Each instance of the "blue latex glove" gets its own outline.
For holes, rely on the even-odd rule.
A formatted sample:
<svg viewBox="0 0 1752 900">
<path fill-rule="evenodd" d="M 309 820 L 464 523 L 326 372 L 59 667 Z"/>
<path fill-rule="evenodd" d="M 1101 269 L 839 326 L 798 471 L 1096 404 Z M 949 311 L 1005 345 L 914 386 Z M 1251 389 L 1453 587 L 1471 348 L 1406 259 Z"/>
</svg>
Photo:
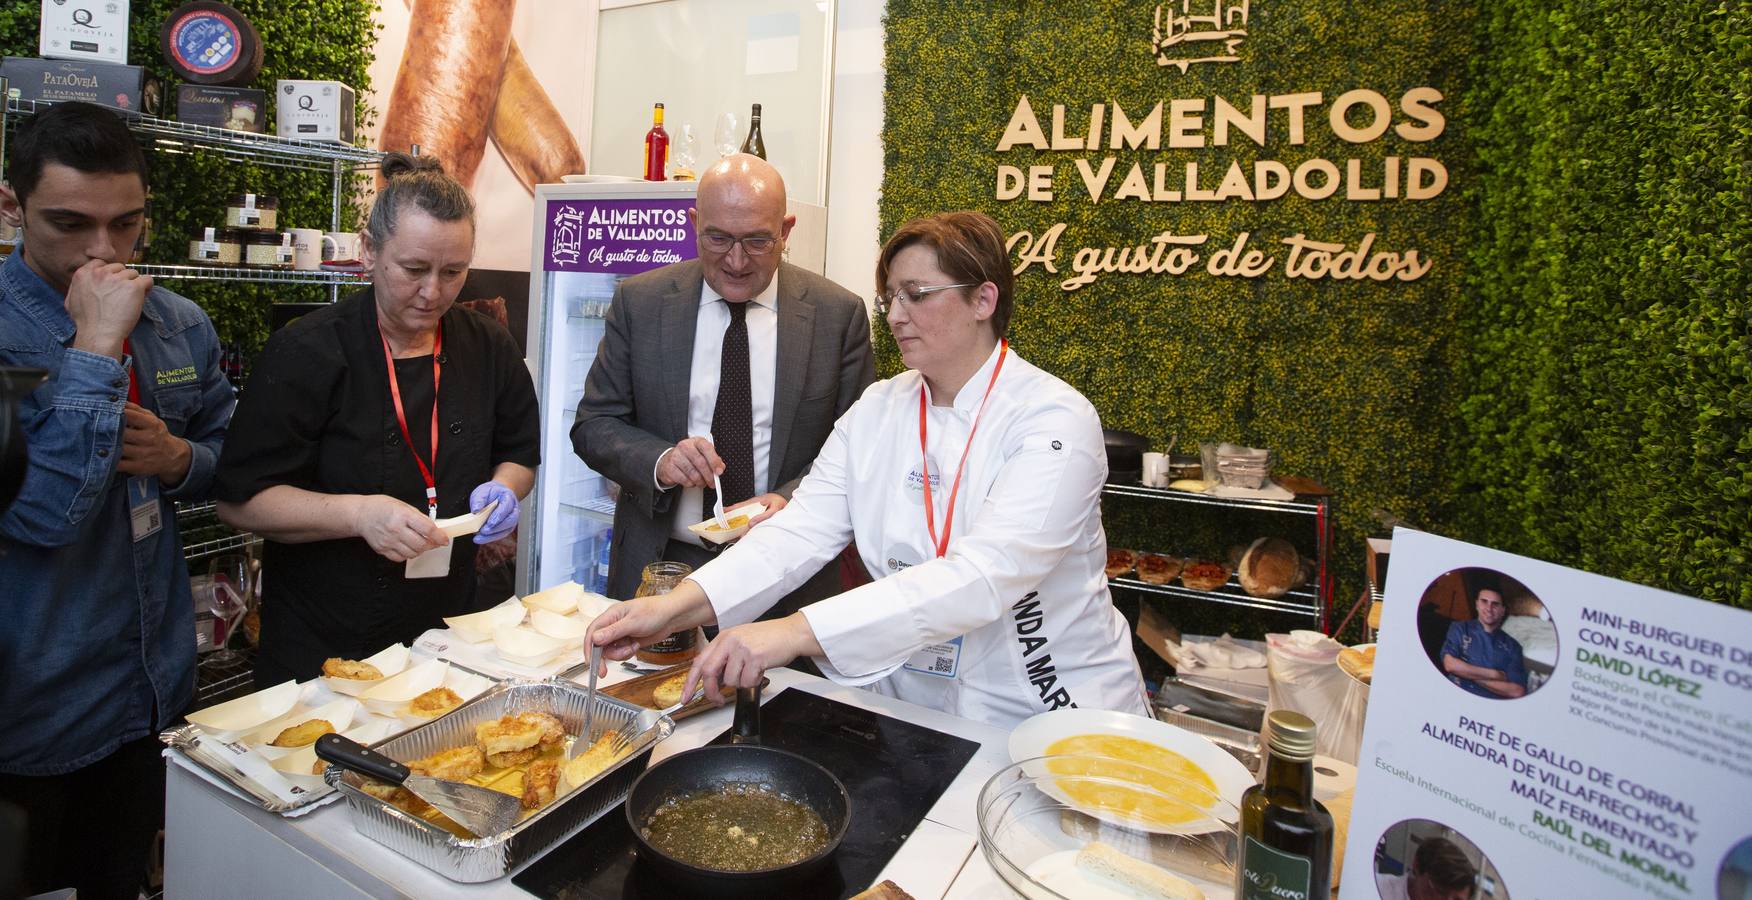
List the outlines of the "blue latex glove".
<svg viewBox="0 0 1752 900">
<path fill-rule="evenodd" d="M 518 499 L 510 488 L 499 482 L 490 480 L 474 488 L 470 496 L 470 512 L 477 512 L 497 500 L 498 505 L 473 538 L 475 544 L 489 544 L 503 538 L 514 530 L 519 520 L 519 508 Z"/>
</svg>

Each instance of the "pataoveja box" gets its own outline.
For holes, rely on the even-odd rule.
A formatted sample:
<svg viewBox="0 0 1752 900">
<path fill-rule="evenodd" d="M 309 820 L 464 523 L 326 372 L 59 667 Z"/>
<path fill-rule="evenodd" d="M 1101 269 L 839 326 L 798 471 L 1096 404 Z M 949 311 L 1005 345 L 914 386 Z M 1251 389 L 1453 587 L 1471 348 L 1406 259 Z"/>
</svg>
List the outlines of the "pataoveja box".
<svg viewBox="0 0 1752 900">
<path fill-rule="evenodd" d="M 158 81 L 147 77 L 143 68 L 136 66 L 69 60 L 52 60 L 7 56 L 0 64 L 0 72 L 8 81 L 8 96 L 16 99 L 47 102 L 83 101 L 133 113 L 156 114 Z M 148 95 L 143 103 L 143 91 Z"/>
<path fill-rule="evenodd" d="M 338 81 L 306 80 L 281 80 L 276 83 L 276 124 L 278 137 L 327 141 L 352 144 L 354 137 L 355 93 L 352 88 Z"/>
<path fill-rule="evenodd" d="M 39 37 L 39 52 L 42 57 L 116 63 L 127 63 L 129 0 L 42 0 Z"/>
</svg>

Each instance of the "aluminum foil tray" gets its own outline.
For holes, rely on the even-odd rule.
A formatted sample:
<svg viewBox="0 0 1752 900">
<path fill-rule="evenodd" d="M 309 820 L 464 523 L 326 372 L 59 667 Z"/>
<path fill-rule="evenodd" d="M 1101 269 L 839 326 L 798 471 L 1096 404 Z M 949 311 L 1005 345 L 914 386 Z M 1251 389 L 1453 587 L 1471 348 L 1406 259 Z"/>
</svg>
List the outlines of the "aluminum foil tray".
<svg viewBox="0 0 1752 900">
<path fill-rule="evenodd" d="M 330 765 L 324 779 L 344 793 L 357 831 L 453 880 L 473 884 L 498 878 L 547 851 L 575 830 L 622 802 L 636 779 L 645 770 L 656 743 L 673 732 L 674 722 L 652 710 L 599 693 L 595 697 L 593 733 L 622 729 L 634 735 L 630 753 L 586 784 L 562 796 L 537 813 L 498 835 L 466 840 L 361 791 L 359 776 Z M 586 689 L 569 681 L 554 679 L 538 682 L 514 681 L 503 683 L 437 719 L 372 747 L 403 763 L 475 741 L 475 726 L 481 723 L 524 711 L 542 711 L 558 716 L 572 735 L 580 732 L 590 695 Z"/>
<path fill-rule="evenodd" d="M 186 724 L 161 732 L 159 740 L 184 759 L 224 782 L 234 786 L 248 795 L 260 809 L 277 814 L 282 814 L 302 809 L 331 796 L 332 791 L 320 790 L 307 793 L 298 801 L 289 803 L 279 798 L 235 767 L 200 751 L 199 746 L 203 740 L 213 740 L 194 725 Z"/>
</svg>

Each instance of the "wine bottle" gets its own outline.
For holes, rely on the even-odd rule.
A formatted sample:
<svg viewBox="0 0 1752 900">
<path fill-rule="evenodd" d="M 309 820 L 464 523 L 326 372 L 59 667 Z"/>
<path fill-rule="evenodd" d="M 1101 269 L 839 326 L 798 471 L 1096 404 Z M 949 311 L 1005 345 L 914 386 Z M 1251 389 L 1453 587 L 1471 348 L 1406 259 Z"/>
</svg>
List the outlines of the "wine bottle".
<svg viewBox="0 0 1752 900">
<path fill-rule="evenodd" d="M 742 153 L 752 154 L 764 160 L 767 156 L 761 129 L 761 107 L 760 103 L 754 103 L 752 109 L 749 132 L 740 149 Z"/>
<path fill-rule="evenodd" d="M 1312 795 L 1315 723 L 1306 716 L 1286 709 L 1272 712 L 1268 721 L 1268 751 L 1264 783 L 1249 788 L 1243 795 L 1241 807 L 1241 854 L 1237 872 L 1236 900 L 1284 900 L 1290 898 L 1325 900 L 1331 896 L 1331 873 L 1334 827 L 1332 817 Z"/>
<path fill-rule="evenodd" d="M 645 160 L 644 181 L 664 181 L 668 154 L 669 136 L 663 127 L 664 107 L 663 103 L 655 103 L 653 114 L 653 126 L 645 136 Z"/>
</svg>

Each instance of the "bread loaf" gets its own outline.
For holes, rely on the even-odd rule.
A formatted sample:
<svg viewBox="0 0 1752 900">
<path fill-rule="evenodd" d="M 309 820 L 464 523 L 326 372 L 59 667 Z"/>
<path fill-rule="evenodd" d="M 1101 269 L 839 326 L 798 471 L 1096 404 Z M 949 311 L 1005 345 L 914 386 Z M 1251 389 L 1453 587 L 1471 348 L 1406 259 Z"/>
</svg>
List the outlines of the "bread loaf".
<svg viewBox="0 0 1752 900">
<path fill-rule="evenodd" d="M 1279 538 L 1259 538 L 1247 549 L 1238 568 L 1238 575 L 1242 588 L 1251 596 L 1273 599 L 1283 596 L 1295 582 L 1300 564 L 1299 554 L 1289 542 Z"/>
</svg>

